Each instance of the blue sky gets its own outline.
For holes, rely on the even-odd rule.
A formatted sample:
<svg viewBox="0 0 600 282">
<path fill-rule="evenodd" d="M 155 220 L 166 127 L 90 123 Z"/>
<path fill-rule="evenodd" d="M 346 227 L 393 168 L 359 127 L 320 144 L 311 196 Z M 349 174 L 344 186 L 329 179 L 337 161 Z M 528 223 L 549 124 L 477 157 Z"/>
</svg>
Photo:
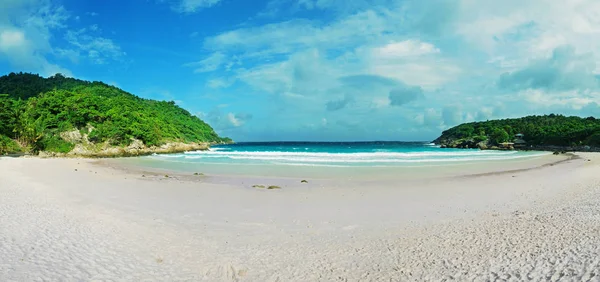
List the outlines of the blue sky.
<svg viewBox="0 0 600 282">
<path fill-rule="evenodd" d="M 58 72 L 81 79 L 103 81 L 145 98 L 172 100 L 208 122 L 221 134 L 240 141 L 285 140 L 432 140 L 443 130 L 463 122 L 546 113 L 587 116 L 600 114 L 600 1 L 594 0 L 479 0 L 275 0 L 259 1 L 237 0 L 130 0 L 126 1 L 34 0 L 1 0 L 0 5 L 0 73 L 23 71 L 48 76 Z"/>
</svg>

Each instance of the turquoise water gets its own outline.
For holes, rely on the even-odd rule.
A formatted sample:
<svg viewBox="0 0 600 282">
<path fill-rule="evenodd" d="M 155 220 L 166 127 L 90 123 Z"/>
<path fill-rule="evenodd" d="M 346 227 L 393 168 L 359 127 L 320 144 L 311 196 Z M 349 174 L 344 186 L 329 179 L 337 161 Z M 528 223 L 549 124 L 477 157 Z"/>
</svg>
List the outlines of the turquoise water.
<svg viewBox="0 0 600 282">
<path fill-rule="evenodd" d="M 423 142 L 282 142 L 270 142 L 266 143 L 242 143 L 214 146 L 208 151 L 198 151 L 166 155 L 156 155 L 145 157 L 164 164 L 171 162 L 175 165 L 180 166 L 187 164 L 194 165 L 207 164 L 278 165 L 324 167 L 382 167 L 436 165 L 496 160 L 508 160 L 540 156 L 547 153 L 541 152 L 498 151 L 471 149 L 442 149 L 435 145 Z"/>
</svg>

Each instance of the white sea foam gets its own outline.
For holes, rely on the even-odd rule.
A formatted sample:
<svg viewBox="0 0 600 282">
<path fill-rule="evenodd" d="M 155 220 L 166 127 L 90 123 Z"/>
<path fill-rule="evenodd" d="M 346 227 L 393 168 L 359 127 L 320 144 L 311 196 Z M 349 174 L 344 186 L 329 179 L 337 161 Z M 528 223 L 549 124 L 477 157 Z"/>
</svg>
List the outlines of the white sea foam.
<svg viewBox="0 0 600 282">
<path fill-rule="evenodd" d="M 304 157 L 319 157 L 342 158 L 372 158 L 376 157 L 399 158 L 439 157 L 450 157 L 473 156 L 502 156 L 516 154 L 520 152 L 514 151 L 498 151 L 464 150 L 466 151 L 438 152 L 409 152 L 405 153 L 395 152 L 372 152 L 350 153 L 337 153 L 315 152 L 292 152 L 270 151 L 251 152 L 237 151 L 226 152 L 220 151 L 200 151 L 186 152 L 185 155 L 216 156 L 221 156 L 225 157 L 234 156 L 284 156 L 295 157 L 299 156 Z"/>
<path fill-rule="evenodd" d="M 371 166 L 383 165 L 384 166 L 415 163 L 440 163 L 467 162 L 487 160 L 500 160 L 517 159 L 543 155 L 546 153 L 526 153 L 514 151 L 482 151 L 478 150 L 444 151 L 404 152 L 389 152 L 384 151 L 349 153 L 311 152 L 287 152 L 265 151 L 261 152 L 229 151 L 214 150 L 210 151 L 203 151 L 187 152 L 183 154 L 167 155 L 154 156 L 160 158 L 179 159 L 184 162 L 221 163 L 229 162 L 283 164 L 292 165 L 322 165 L 333 166 L 356 165 L 364 164 Z"/>
</svg>

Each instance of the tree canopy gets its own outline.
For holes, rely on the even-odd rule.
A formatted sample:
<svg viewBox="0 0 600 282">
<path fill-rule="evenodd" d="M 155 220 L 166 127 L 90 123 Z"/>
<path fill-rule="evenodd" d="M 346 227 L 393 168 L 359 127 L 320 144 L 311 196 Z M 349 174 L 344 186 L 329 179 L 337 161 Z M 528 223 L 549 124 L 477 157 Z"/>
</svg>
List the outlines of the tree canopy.
<svg viewBox="0 0 600 282">
<path fill-rule="evenodd" d="M 462 124 L 444 131 L 440 137 L 433 142 L 438 143 L 442 143 L 451 140 L 470 139 L 489 140 L 496 144 L 503 142 L 512 140 L 516 134 L 524 134 L 524 139 L 528 144 L 533 145 L 570 146 L 580 146 L 584 145 L 595 146 L 600 146 L 600 120 L 593 117 L 584 118 L 573 116 L 567 116 L 551 114 L 540 116 L 528 116 L 520 118 L 493 120 L 481 122 L 474 122 Z"/>
<path fill-rule="evenodd" d="M 61 138 L 60 133 L 77 129 L 88 136 L 90 141 L 96 143 L 108 141 L 113 145 L 128 145 L 135 139 L 141 140 L 146 146 L 157 146 L 169 142 L 227 142 L 231 139 L 219 137 L 209 125 L 172 102 L 150 100 L 141 98 L 101 82 L 90 82 L 65 77 L 59 74 L 45 79 L 38 75 L 24 73 L 12 74 L 0 77 L 0 102 L 0 133 L 5 143 L 12 139 L 34 151 L 69 152 L 74 145 Z"/>
</svg>

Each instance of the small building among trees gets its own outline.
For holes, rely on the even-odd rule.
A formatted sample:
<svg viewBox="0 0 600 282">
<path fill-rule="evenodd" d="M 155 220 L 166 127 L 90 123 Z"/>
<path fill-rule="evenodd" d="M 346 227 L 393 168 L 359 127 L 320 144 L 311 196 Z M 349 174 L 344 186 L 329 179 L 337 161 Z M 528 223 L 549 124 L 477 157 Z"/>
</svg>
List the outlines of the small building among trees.
<svg viewBox="0 0 600 282">
<path fill-rule="evenodd" d="M 524 134 L 520 133 L 519 133 L 515 135 L 514 138 L 513 142 L 515 147 L 525 146 L 527 143 L 524 139 Z"/>
</svg>

